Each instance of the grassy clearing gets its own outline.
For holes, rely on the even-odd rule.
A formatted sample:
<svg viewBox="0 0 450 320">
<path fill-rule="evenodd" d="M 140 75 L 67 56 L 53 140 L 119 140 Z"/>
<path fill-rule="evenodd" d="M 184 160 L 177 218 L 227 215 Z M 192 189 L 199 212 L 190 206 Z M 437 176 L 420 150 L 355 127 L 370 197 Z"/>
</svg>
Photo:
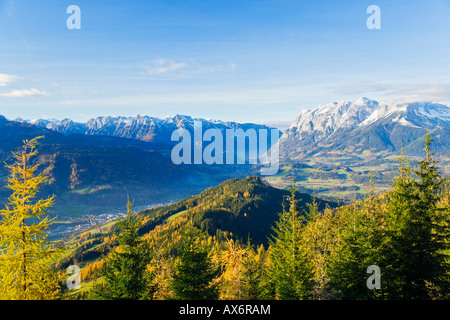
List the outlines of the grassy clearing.
<svg viewBox="0 0 450 320">
<path fill-rule="evenodd" d="M 188 211 L 186 210 L 182 210 L 184 211 L 181 211 L 173 215 L 172 215 L 165 220 L 169 222 L 170 221 L 171 221 L 176 218 L 182 215 Z"/>
</svg>

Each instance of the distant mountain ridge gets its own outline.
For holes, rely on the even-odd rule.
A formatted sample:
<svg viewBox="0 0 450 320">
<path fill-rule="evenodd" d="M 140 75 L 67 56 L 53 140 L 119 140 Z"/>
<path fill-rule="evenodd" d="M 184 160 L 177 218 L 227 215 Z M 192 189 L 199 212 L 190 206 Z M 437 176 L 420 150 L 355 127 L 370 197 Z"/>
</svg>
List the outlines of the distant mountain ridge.
<svg viewBox="0 0 450 320">
<path fill-rule="evenodd" d="M 256 130 L 261 129 L 270 129 L 268 126 L 260 124 L 213 120 L 207 119 L 193 118 L 189 116 L 176 114 L 178 115 L 169 116 L 162 119 L 155 117 L 138 115 L 134 117 L 112 116 L 104 116 L 91 119 L 84 123 L 75 122 L 69 119 L 57 120 L 43 120 L 45 119 L 30 120 L 16 119 L 16 121 L 28 123 L 65 134 L 104 135 L 140 140 L 148 142 L 171 144 L 171 133 L 179 128 L 185 129 L 192 133 L 193 131 L 194 120 L 202 122 L 203 130 L 214 129 L 218 129 L 222 130 L 229 129 L 241 129 L 246 130 L 252 128 Z"/>
<path fill-rule="evenodd" d="M 166 145 L 129 138 L 101 135 L 88 135 L 76 133 L 66 134 L 25 122 L 9 121 L 0 115 L 0 162 L 13 163 L 12 151 L 17 151 L 23 144 L 24 140 L 44 136 L 38 147 L 38 154 L 35 160 L 41 162 L 39 169 L 47 173 L 49 180 L 43 191 L 47 194 L 55 194 L 62 205 L 72 207 L 79 205 L 88 206 L 118 206 L 126 202 L 127 192 L 135 199 L 137 205 L 169 201 L 200 192 L 229 178 L 245 176 L 250 166 L 175 165 L 164 151 Z M 4 201 L 10 194 L 3 183 L 0 187 L 0 200 Z M 4 166 L 0 166 L 0 179 L 6 181 L 8 171 Z"/>
<path fill-rule="evenodd" d="M 280 148 L 282 155 L 289 157 L 298 154 L 306 153 L 311 154 L 328 151 L 348 151 L 348 153 L 361 152 L 365 150 L 394 152 L 399 153 L 401 149 L 408 155 L 417 155 L 423 147 L 420 142 L 428 128 L 436 141 L 435 146 L 436 150 L 446 154 L 450 154 L 450 109 L 447 105 L 429 102 L 420 102 L 396 104 L 390 104 L 377 100 L 372 100 L 364 97 L 353 101 L 334 102 L 311 110 L 302 110 L 297 118 L 280 138 Z"/>
</svg>

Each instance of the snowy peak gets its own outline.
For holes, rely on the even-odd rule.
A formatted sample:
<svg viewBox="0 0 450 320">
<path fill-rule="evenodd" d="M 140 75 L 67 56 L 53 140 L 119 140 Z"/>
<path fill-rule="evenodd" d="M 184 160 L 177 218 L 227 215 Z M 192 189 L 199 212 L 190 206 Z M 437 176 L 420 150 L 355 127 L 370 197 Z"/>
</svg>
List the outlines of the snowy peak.
<svg viewBox="0 0 450 320">
<path fill-rule="evenodd" d="M 360 126 L 369 125 L 381 119 L 394 115 L 396 116 L 391 120 L 406 126 L 418 126 L 410 121 L 412 120 L 429 123 L 437 120 L 444 121 L 450 121 L 450 108 L 444 105 L 428 102 L 416 102 L 414 103 L 408 103 L 387 105 L 385 104 L 381 106 L 376 110 L 365 120 L 358 125 Z"/>
<path fill-rule="evenodd" d="M 387 103 L 380 100 L 372 100 L 365 98 L 361 98 L 354 101 L 335 102 L 309 110 L 302 110 L 298 117 L 280 139 L 280 146 L 286 154 L 293 155 L 307 151 L 328 150 L 334 149 L 335 151 L 365 149 L 398 151 L 400 147 L 411 145 L 412 153 L 421 150 L 419 141 L 423 136 L 426 129 L 432 130 L 438 140 L 450 135 L 450 109 L 447 105 L 429 102 L 397 103 Z M 447 142 L 443 142 L 441 147 L 446 148 Z"/>
<path fill-rule="evenodd" d="M 321 106 L 319 106 L 315 109 L 311 110 L 302 110 L 288 131 L 292 132 L 303 133 L 319 132 L 326 135 L 330 134 L 341 128 L 351 128 L 358 125 L 370 116 L 373 112 L 379 108 L 379 103 L 375 100 L 371 100 L 363 97 L 352 102 L 348 101 L 336 102 Z"/>
<path fill-rule="evenodd" d="M 380 119 L 395 113 L 404 112 L 408 111 L 407 110 L 407 106 L 401 105 L 394 105 L 380 104 L 378 108 L 373 111 L 366 119 L 359 124 L 359 126 L 361 126 L 368 125 L 377 121 Z"/>
<path fill-rule="evenodd" d="M 295 132 L 304 134 L 319 133 L 327 135 L 331 134 L 339 129 L 349 129 L 366 126 L 374 123 L 383 119 L 393 118 L 390 120 L 406 126 L 417 126 L 426 128 L 429 125 L 433 126 L 440 122 L 450 122 L 450 108 L 446 105 L 427 102 L 421 102 L 397 104 L 387 104 L 377 100 L 371 100 L 363 97 L 353 101 L 334 102 L 323 106 L 319 106 L 312 110 L 302 110 L 288 131 L 291 133 Z"/>
</svg>

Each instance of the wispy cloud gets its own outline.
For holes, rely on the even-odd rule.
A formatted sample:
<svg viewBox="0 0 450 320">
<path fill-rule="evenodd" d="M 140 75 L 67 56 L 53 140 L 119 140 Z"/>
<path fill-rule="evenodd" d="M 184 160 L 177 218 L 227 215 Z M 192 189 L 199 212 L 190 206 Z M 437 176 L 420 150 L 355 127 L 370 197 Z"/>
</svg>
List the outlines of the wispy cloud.
<svg viewBox="0 0 450 320">
<path fill-rule="evenodd" d="M 377 98 L 381 98 L 385 101 L 388 100 L 399 103 L 406 102 L 426 101 L 439 102 L 449 104 L 450 102 L 450 84 L 442 83 L 386 83 L 367 81 L 362 81 L 357 83 L 350 83 L 344 84 L 335 88 L 334 92 L 340 95 L 376 96 Z"/>
<path fill-rule="evenodd" d="M 4 97 L 17 98 L 27 97 L 34 96 L 46 96 L 50 94 L 45 91 L 42 91 L 38 89 L 34 88 L 30 88 L 32 89 L 15 89 L 8 92 L 0 93 L 0 96 Z"/>
<path fill-rule="evenodd" d="M 25 80 L 20 77 L 15 75 L 12 75 L 8 74 L 0 73 L 0 86 L 5 86 L 10 85 L 8 84 L 15 82 L 22 81 Z"/>
<path fill-rule="evenodd" d="M 394 86 L 390 84 L 371 81 L 361 81 L 359 82 L 346 83 L 341 85 L 336 88 L 336 93 L 343 95 L 359 95 L 369 93 L 376 93 L 390 91 Z"/>
<path fill-rule="evenodd" d="M 398 86 L 393 89 L 388 95 L 394 98 L 401 98 L 407 102 L 416 101 L 427 101 L 440 102 L 450 104 L 450 84 L 423 84 L 417 83 L 415 84 L 410 84 L 403 86 Z"/>
<path fill-rule="evenodd" d="M 155 75 L 164 74 L 170 72 L 172 72 L 178 69 L 184 68 L 188 65 L 187 64 L 183 62 L 177 62 L 169 60 L 164 58 L 162 58 L 151 61 L 150 65 L 144 66 L 144 68 L 149 75 Z"/>
<path fill-rule="evenodd" d="M 220 63 L 215 64 L 199 62 L 194 59 L 189 59 L 186 61 L 175 61 L 164 58 L 160 58 L 142 64 L 141 66 L 145 71 L 146 74 L 152 76 L 168 76 L 183 77 L 181 78 L 204 76 L 208 74 L 212 74 L 228 72 L 232 72 L 234 73 L 237 68 L 236 62 Z"/>
</svg>

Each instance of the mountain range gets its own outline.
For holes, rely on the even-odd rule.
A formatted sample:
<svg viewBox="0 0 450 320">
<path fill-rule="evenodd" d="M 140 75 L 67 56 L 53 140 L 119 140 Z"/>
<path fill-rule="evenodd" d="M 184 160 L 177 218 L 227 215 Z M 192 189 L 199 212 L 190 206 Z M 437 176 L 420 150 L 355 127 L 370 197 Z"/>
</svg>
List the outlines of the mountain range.
<svg viewBox="0 0 450 320">
<path fill-rule="evenodd" d="M 39 148 L 39 160 L 50 179 L 43 191 L 48 194 L 56 194 L 60 211 L 84 214 L 76 208 L 83 207 L 89 212 L 96 212 L 95 208 L 110 210 L 111 206 L 122 207 L 128 195 L 135 200 L 137 206 L 175 201 L 200 192 L 231 178 L 240 178 L 260 173 L 255 165 L 176 165 L 171 161 L 170 152 L 177 141 L 171 141 L 171 134 L 180 127 L 194 134 L 194 121 L 201 121 L 203 130 L 218 129 L 222 132 L 228 129 L 272 129 L 267 126 L 258 124 L 199 119 L 184 115 L 175 115 L 163 119 L 147 116 L 125 117 L 98 117 L 83 123 L 75 122 L 69 119 L 57 120 L 29 120 L 17 119 L 13 122 L 0 115 L 0 160 L 9 164 L 12 160 L 11 153 L 20 147 L 24 139 L 45 136 Z M 287 186 L 291 184 L 294 177 L 303 191 L 318 190 L 318 194 L 339 188 L 343 193 L 365 188 L 360 182 L 365 182 L 370 169 L 374 180 L 385 186 L 393 167 L 381 167 L 384 161 L 395 161 L 391 155 L 423 156 L 424 136 L 428 128 L 434 140 L 433 149 L 439 156 L 450 157 L 450 108 L 442 104 L 427 102 L 392 104 L 366 98 L 360 98 L 354 101 L 333 102 L 313 109 L 302 110 L 297 118 L 279 139 L 280 159 L 287 167 L 280 167 L 279 180 L 273 180 L 274 185 Z M 1 165 L 0 176 L 4 183 L 0 189 L 0 197 L 4 202 L 11 191 L 5 187 L 8 171 Z"/>
<path fill-rule="evenodd" d="M 171 133 L 180 127 L 193 133 L 193 120 L 200 120 L 204 129 L 214 128 L 222 131 L 228 129 L 270 129 L 264 125 L 196 119 L 186 116 L 177 115 L 161 119 L 144 116 L 130 117 L 100 117 L 84 123 L 77 123 L 67 119 L 61 121 L 53 120 L 27 120 L 17 119 L 13 122 L 0 115 L 0 160 L 9 164 L 13 161 L 11 152 L 19 149 L 25 139 L 31 139 L 37 136 L 44 136 L 38 148 L 38 161 L 42 164 L 40 168 L 48 174 L 49 180 L 42 193 L 56 195 L 63 212 L 75 211 L 78 216 L 80 211 L 73 208 L 85 207 L 90 212 L 95 208 L 110 210 L 112 206 L 121 207 L 126 201 L 127 195 L 134 199 L 137 206 L 169 202 L 200 192 L 229 178 L 246 176 L 253 170 L 251 165 L 175 165 L 170 157 L 170 152 L 176 142 L 171 141 Z M 8 173 L 4 166 L 0 167 L 0 178 L 5 182 L 0 189 L 0 197 L 4 202 L 11 192 L 5 186 Z"/>
<path fill-rule="evenodd" d="M 423 138 L 428 128 L 435 140 L 434 151 L 450 156 L 450 109 L 447 105 L 429 102 L 420 102 L 395 104 L 389 104 L 379 100 L 372 100 L 364 97 L 353 101 L 335 102 L 321 106 L 311 110 L 307 109 L 301 111 L 298 117 L 280 138 L 280 150 L 282 157 L 291 159 L 311 156 L 319 154 L 336 153 L 354 155 L 361 154 L 365 151 L 378 152 L 385 152 L 398 154 L 402 151 L 406 155 L 421 155 L 423 144 Z"/>
<path fill-rule="evenodd" d="M 260 124 L 193 118 L 185 115 L 177 115 L 160 118 L 139 115 L 134 117 L 130 117 L 116 116 L 118 117 L 106 116 L 91 119 L 84 123 L 75 122 L 69 119 L 58 120 L 54 119 L 48 120 L 41 119 L 31 120 L 23 120 L 19 118 L 15 121 L 31 124 L 65 134 L 75 134 L 94 135 L 111 136 L 138 140 L 155 143 L 162 145 L 170 146 L 174 144 L 171 140 L 171 136 L 174 131 L 180 128 L 188 130 L 192 135 L 194 130 L 194 121 L 201 121 L 203 130 L 216 129 L 223 131 L 227 129 L 240 129 L 244 130 L 251 129 L 270 129 L 268 126 Z"/>
<path fill-rule="evenodd" d="M 423 138 L 428 128 L 435 140 L 434 146 L 435 151 L 445 155 L 450 155 L 450 146 L 447 142 L 450 138 L 450 107 L 442 104 L 429 102 L 397 103 L 388 103 L 378 100 L 362 97 L 354 101 L 334 102 L 311 109 L 304 109 L 281 136 L 279 142 L 281 158 L 292 159 L 333 152 L 352 154 L 361 154 L 365 151 L 394 153 L 398 155 L 401 151 L 406 155 L 419 155 L 423 146 Z M 171 135 L 178 128 L 187 129 L 192 135 L 194 120 L 202 121 L 203 130 L 216 129 L 223 131 L 227 129 L 271 129 L 266 125 L 193 118 L 189 116 L 176 114 L 162 119 L 148 116 L 118 117 L 107 116 L 94 118 L 84 123 L 76 122 L 69 119 L 57 120 L 42 119 L 30 120 L 15 119 L 16 122 L 25 123 L 55 131 L 67 135 L 77 134 L 81 135 L 118 137 L 152 143 L 153 150 L 167 154 L 176 142 L 171 141 Z"/>
<path fill-rule="evenodd" d="M 4 120 L 0 122 L 0 160 L 9 164 L 13 161 L 12 152 L 18 150 L 25 139 L 31 139 L 38 136 L 43 136 L 38 147 L 38 155 L 36 160 L 41 163 L 40 170 L 47 172 L 49 180 L 43 192 L 57 195 L 57 199 L 73 206 L 81 202 L 87 205 L 112 204 L 118 201 L 126 201 L 126 189 L 130 192 L 134 189 L 145 190 L 153 190 L 154 197 L 149 196 L 148 191 L 146 201 L 152 198 L 164 197 L 164 193 L 168 193 L 168 185 L 175 187 L 189 178 L 193 168 L 188 168 L 174 165 L 167 156 L 153 150 L 152 144 L 132 139 L 102 136 L 90 137 L 78 134 L 68 135 L 25 123 Z M 4 166 L 0 166 L 0 177 L 4 182 L 8 173 Z M 4 188 L 5 182 L 0 190 L 0 197 L 6 198 L 10 191 Z M 118 197 L 120 192 L 125 194 Z"/>
</svg>

